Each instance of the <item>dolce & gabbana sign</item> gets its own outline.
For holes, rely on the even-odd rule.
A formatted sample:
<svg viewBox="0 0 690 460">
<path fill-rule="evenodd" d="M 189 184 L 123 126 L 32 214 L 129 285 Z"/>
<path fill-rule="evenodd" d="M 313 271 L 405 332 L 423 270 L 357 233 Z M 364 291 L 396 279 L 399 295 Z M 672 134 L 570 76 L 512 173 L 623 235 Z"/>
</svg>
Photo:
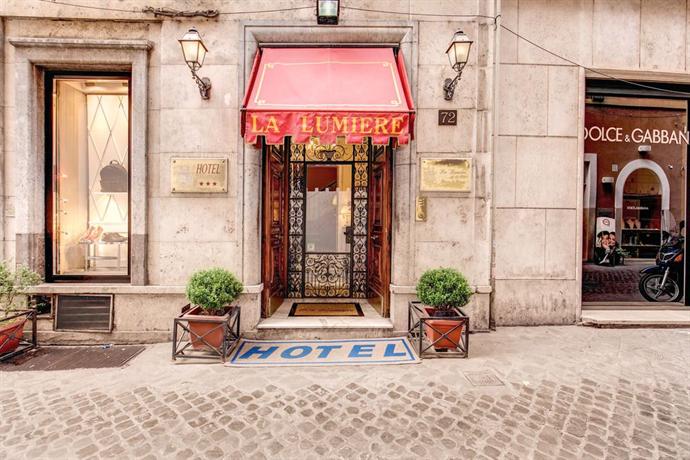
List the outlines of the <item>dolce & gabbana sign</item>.
<svg viewBox="0 0 690 460">
<path fill-rule="evenodd" d="M 620 127 L 612 127 L 593 126 L 585 128 L 585 140 L 589 140 L 597 142 L 627 143 L 644 144 L 663 144 L 686 145 L 690 143 L 690 132 L 681 130 L 651 129 L 634 128 L 630 130 Z"/>
</svg>

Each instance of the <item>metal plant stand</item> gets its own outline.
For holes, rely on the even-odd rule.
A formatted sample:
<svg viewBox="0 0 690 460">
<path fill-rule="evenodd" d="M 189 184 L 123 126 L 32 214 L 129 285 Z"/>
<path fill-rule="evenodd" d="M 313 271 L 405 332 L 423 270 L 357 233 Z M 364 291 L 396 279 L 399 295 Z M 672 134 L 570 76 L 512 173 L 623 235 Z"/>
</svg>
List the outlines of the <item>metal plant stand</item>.
<svg viewBox="0 0 690 460">
<path fill-rule="evenodd" d="M 459 308 L 453 308 L 456 314 L 455 316 L 441 317 L 432 317 L 426 312 L 422 303 L 418 301 L 410 301 L 408 311 L 408 338 L 415 348 L 420 358 L 448 357 L 461 358 L 467 358 L 469 354 L 469 317 Z M 451 325 L 449 329 L 443 330 L 434 324 L 435 319 L 458 323 Z M 434 347 L 440 344 L 450 345 L 442 351 Z M 453 339 L 452 334 L 460 330 L 459 339 Z M 428 333 L 437 335 L 433 342 L 428 338 Z"/>
<path fill-rule="evenodd" d="M 5 361 L 37 347 L 37 324 L 36 322 L 37 312 L 33 309 L 14 312 L 6 317 L 0 317 L 3 322 L 7 321 L 16 320 L 23 323 L 22 327 L 7 334 L 0 334 L 0 349 L 1 349 L 13 342 L 18 342 L 18 346 L 13 350 L 0 355 L 0 362 Z M 31 333 L 30 338 L 26 339 L 26 325 L 29 321 L 31 325 Z"/>
<path fill-rule="evenodd" d="M 185 316 L 191 308 L 191 305 L 186 305 L 179 316 L 174 319 L 174 324 L 172 342 L 172 359 L 183 358 L 208 359 L 219 359 L 224 363 L 229 354 L 240 339 L 240 314 L 241 308 L 237 306 L 228 306 L 224 308 L 224 315 L 220 317 L 202 317 L 196 316 L 192 319 Z M 208 323 L 215 326 L 200 334 L 191 330 L 189 323 L 191 321 L 198 323 Z M 209 343 L 208 337 L 219 329 L 223 330 L 223 339 L 220 346 L 215 346 Z M 192 341 L 203 344 L 203 349 L 195 349 Z"/>
</svg>

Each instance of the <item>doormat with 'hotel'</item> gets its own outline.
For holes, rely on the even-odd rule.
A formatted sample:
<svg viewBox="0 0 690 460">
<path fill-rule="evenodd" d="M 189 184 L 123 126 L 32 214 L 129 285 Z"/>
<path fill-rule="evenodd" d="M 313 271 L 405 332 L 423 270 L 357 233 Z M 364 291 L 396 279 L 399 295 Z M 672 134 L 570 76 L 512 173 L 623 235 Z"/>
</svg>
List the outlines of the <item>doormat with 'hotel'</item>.
<svg viewBox="0 0 690 460">
<path fill-rule="evenodd" d="M 329 303 L 294 303 L 290 311 L 288 316 L 295 317 L 306 316 L 310 317 L 317 316 L 364 316 L 359 303 L 339 303 L 331 302 Z"/>
<path fill-rule="evenodd" d="M 259 367 L 304 366 L 354 365 L 373 365 L 412 364 L 420 362 L 406 337 L 402 337 L 388 338 L 325 340 L 257 340 L 241 339 L 239 344 L 234 349 L 226 365 L 232 367 Z"/>
</svg>

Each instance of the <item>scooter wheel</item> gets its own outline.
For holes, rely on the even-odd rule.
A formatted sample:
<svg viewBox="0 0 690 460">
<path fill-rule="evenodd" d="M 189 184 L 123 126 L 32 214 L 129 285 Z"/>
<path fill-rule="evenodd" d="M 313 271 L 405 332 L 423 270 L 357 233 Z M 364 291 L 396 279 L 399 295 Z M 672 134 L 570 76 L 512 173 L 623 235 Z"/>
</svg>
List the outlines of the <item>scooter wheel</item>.
<svg viewBox="0 0 690 460">
<path fill-rule="evenodd" d="M 660 285 L 663 279 L 663 274 L 647 274 L 642 277 L 639 282 L 639 288 L 640 292 L 645 299 L 651 302 L 675 302 L 681 299 L 682 295 L 682 291 L 675 280 L 669 277 L 666 281 L 666 285 L 662 287 Z"/>
</svg>

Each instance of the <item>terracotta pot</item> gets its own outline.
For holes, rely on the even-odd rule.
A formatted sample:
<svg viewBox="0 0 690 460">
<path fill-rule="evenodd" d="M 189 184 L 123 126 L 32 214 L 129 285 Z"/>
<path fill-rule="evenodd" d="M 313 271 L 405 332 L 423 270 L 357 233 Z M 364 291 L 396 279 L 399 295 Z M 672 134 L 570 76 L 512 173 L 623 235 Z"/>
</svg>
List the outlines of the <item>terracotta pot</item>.
<svg viewBox="0 0 690 460">
<path fill-rule="evenodd" d="M 442 319 L 437 319 L 427 320 L 425 323 L 425 333 L 430 343 L 434 343 L 437 340 L 444 334 L 452 330 L 452 331 L 443 338 L 434 344 L 434 348 L 438 350 L 455 349 L 457 344 L 462 344 L 461 339 L 464 327 L 463 325 L 458 326 L 459 320 Z M 433 316 L 435 308 L 425 307 L 425 310 L 429 316 Z"/>
<path fill-rule="evenodd" d="M 0 355 L 12 352 L 18 347 L 24 334 L 24 326 L 26 322 L 26 317 L 20 320 L 6 325 L 0 326 Z"/>
<path fill-rule="evenodd" d="M 210 350 L 209 345 L 219 349 L 222 345 L 224 337 L 224 328 L 222 325 L 228 318 L 227 314 L 221 316 L 217 315 L 201 315 L 202 307 L 196 306 L 190 309 L 184 316 L 188 321 L 189 328 L 192 332 L 190 335 L 190 339 L 193 349 L 198 350 Z M 204 337 L 202 341 L 199 337 Z"/>
</svg>

